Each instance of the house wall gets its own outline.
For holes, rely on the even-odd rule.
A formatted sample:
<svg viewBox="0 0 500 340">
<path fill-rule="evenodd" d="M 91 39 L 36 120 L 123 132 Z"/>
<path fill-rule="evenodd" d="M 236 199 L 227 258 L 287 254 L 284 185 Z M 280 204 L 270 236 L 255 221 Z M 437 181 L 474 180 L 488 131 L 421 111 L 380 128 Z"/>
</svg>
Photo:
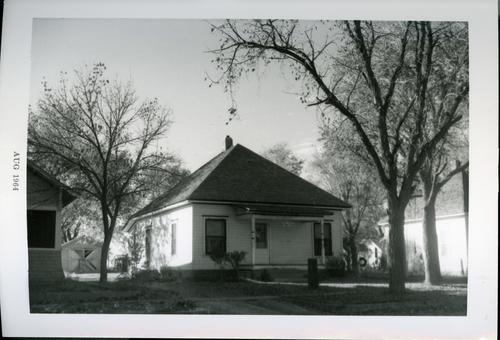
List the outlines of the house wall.
<svg viewBox="0 0 500 340">
<path fill-rule="evenodd" d="M 193 204 L 193 256 L 192 269 L 199 270 L 214 269 L 218 268 L 205 252 L 205 218 L 210 217 L 226 218 L 227 222 L 226 233 L 226 239 L 227 251 L 246 251 L 246 256 L 242 264 L 247 265 L 251 264 L 251 250 L 252 246 L 251 235 L 251 219 L 236 216 L 234 208 L 227 205 L 205 204 Z M 307 221 L 284 221 L 262 218 L 255 221 L 268 223 L 268 241 L 269 253 L 256 248 L 255 265 L 307 265 L 307 259 L 314 256 L 313 247 L 313 222 Z M 342 254 L 342 237 L 343 233 L 340 213 L 336 213 L 332 219 L 332 246 L 333 254 L 338 256 Z"/>
<path fill-rule="evenodd" d="M 226 247 L 227 252 L 236 251 L 245 251 L 246 255 L 242 264 L 251 264 L 251 221 L 248 219 L 237 218 L 234 210 L 231 206 L 210 204 L 193 204 L 193 256 L 192 269 L 196 270 L 215 269 L 219 269 L 206 253 L 205 255 L 205 217 L 222 217 L 227 219 L 226 226 Z"/>
<path fill-rule="evenodd" d="M 162 266 L 179 267 L 190 269 L 192 264 L 192 255 L 193 235 L 192 220 L 193 210 L 192 206 L 185 206 L 179 208 L 164 212 L 160 214 L 140 220 L 136 223 L 137 241 L 142 248 L 142 255 L 139 264 L 141 268 L 146 266 L 145 257 L 145 234 L 147 228 L 151 228 L 151 261 L 149 265 L 149 269 L 155 269 L 159 270 Z M 172 246 L 171 242 L 172 228 L 173 223 L 177 224 L 176 231 L 176 255 L 171 255 Z"/>
<path fill-rule="evenodd" d="M 313 256 L 313 241 L 312 222 L 284 221 L 272 221 L 270 226 L 270 263 L 278 265 L 307 265 L 307 259 Z"/>
<path fill-rule="evenodd" d="M 438 217 L 436 221 L 436 227 L 438 238 L 438 242 L 441 272 L 443 275 L 458 276 L 465 276 L 467 272 L 467 248 L 466 239 L 465 214 L 458 214 L 445 217 Z M 420 275 L 424 274 L 424 269 L 422 253 L 423 245 L 423 230 L 421 221 L 411 221 L 405 224 L 405 236 L 408 272 L 409 274 Z"/>
<path fill-rule="evenodd" d="M 61 219 L 61 207 L 60 194 L 59 190 L 55 188 L 39 176 L 33 173 L 28 168 L 27 175 L 27 210 L 48 210 L 56 212 L 55 235 L 54 248 L 28 248 L 29 272 L 30 279 L 39 280 L 56 280 L 64 277 L 62 268 L 61 257 L 61 246 L 62 232 L 60 227 Z"/>
</svg>

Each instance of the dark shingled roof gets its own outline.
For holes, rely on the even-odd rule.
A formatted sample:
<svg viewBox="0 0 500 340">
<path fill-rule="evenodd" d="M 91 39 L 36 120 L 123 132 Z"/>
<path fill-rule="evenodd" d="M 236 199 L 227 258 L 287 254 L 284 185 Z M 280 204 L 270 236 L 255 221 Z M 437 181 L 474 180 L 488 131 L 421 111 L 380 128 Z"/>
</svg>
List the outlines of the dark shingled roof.
<svg viewBox="0 0 500 340">
<path fill-rule="evenodd" d="M 310 206 L 314 207 L 349 208 L 350 205 L 298 176 L 297 176 L 241 145 L 237 144 L 216 156 L 165 194 L 156 199 L 132 216 L 137 217 L 186 200 L 215 201 L 238 203 L 249 203 Z"/>
</svg>

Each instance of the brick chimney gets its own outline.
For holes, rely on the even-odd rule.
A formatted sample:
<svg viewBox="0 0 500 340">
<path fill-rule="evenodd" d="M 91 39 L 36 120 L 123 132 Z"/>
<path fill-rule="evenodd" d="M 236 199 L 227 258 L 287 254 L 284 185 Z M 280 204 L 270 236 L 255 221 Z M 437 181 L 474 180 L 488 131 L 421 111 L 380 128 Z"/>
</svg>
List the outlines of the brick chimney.
<svg viewBox="0 0 500 340">
<path fill-rule="evenodd" d="M 225 138 L 225 150 L 226 150 L 230 149 L 233 145 L 233 140 L 228 134 Z"/>
</svg>

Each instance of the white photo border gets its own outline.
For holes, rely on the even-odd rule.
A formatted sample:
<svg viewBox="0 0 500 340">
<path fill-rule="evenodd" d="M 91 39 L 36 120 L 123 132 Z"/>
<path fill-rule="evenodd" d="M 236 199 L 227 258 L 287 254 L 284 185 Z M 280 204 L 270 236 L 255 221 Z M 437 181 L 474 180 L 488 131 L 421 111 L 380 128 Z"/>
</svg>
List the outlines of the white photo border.
<svg viewBox="0 0 500 340">
<path fill-rule="evenodd" d="M 39 337 L 108 337 L 293 338 L 487 338 L 496 338 L 498 233 L 497 201 L 498 177 L 498 29 L 496 0 L 455 1 L 449 0 L 362 0 L 358 1 L 288 0 L 237 0 L 185 1 L 181 0 L 157 1 L 124 1 L 74 0 L 66 1 L 9 0 L 5 1 L 0 72 L 0 282 L 0 297 L 3 335 L 8 336 Z M 341 316 L 155 315 L 33 314 L 29 314 L 28 271 L 26 224 L 25 164 L 27 132 L 27 109 L 29 104 L 32 24 L 34 18 L 183 18 L 187 19 L 254 18 L 270 18 L 310 19 L 445 20 L 469 22 L 470 48 L 470 209 L 468 312 L 467 317 Z M 12 191 L 13 152 L 21 153 L 20 191 Z"/>
</svg>

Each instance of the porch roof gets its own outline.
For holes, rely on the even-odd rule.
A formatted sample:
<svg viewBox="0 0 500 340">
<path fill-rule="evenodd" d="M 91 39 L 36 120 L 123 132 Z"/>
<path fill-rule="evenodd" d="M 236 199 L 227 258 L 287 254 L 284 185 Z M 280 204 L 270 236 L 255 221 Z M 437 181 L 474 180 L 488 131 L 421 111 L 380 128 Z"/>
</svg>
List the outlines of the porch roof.
<svg viewBox="0 0 500 340">
<path fill-rule="evenodd" d="M 240 216 L 245 215 L 254 215 L 277 216 L 309 217 L 313 217 L 320 218 L 325 216 L 329 216 L 333 215 L 336 210 L 331 208 L 321 207 L 286 206 L 258 205 L 236 205 L 236 214 Z"/>
</svg>

